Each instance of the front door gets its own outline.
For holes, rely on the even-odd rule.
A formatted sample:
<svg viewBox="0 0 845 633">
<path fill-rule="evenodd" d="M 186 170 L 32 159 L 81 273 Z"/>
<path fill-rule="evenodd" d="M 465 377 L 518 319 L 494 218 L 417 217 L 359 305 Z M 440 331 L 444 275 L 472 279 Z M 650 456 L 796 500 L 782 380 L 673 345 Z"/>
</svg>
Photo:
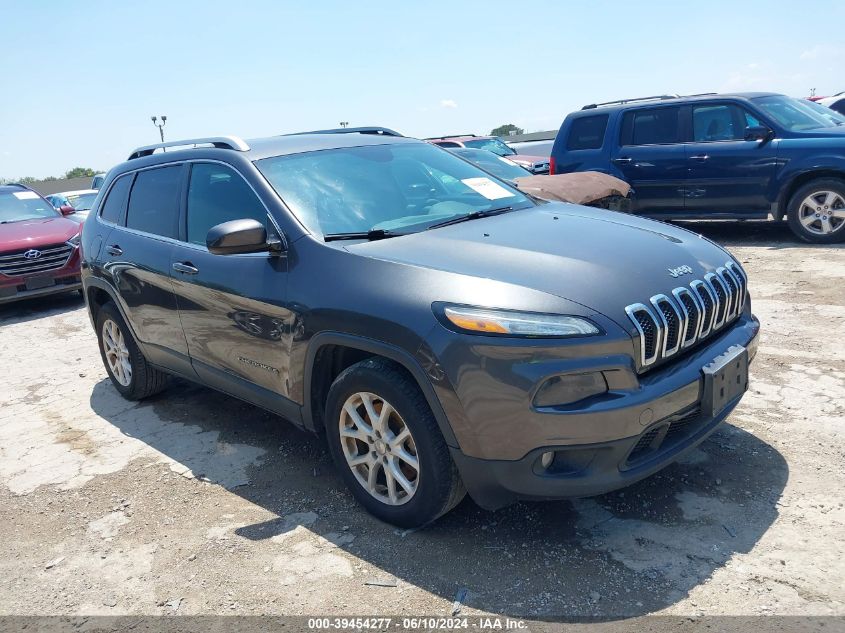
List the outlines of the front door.
<svg viewBox="0 0 845 633">
<path fill-rule="evenodd" d="M 184 165 L 172 165 L 137 172 L 132 183 L 132 176 L 124 176 L 115 181 L 104 203 L 103 216 L 108 215 L 119 223 L 107 234 L 102 250 L 102 260 L 105 273 L 110 275 L 129 325 L 152 363 L 184 373 L 191 374 L 187 345 L 180 324 L 170 271 L 172 254 L 177 234 L 180 196 Z M 125 203 L 128 190 L 128 204 L 125 215 L 119 207 Z"/>
<path fill-rule="evenodd" d="M 767 193 L 776 168 L 776 144 L 770 141 L 745 140 L 746 127 L 761 126 L 761 122 L 739 105 L 731 103 L 696 103 L 686 111 L 691 113 L 692 142 L 687 144 L 687 159 L 689 175 L 686 187 L 686 212 L 704 215 L 723 213 L 768 213 L 771 205 Z"/>
<path fill-rule="evenodd" d="M 185 223 L 182 229 L 182 241 L 172 252 L 170 267 L 182 325 L 193 367 L 199 376 L 208 383 L 240 396 L 249 384 L 262 388 L 246 398 L 264 404 L 262 389 L 287 397 L 292 314 L 285 306 L 288 259 L 264 253 L 213 255 L 206 249 L 206 235 L 211 227 L 230 220 L 250 218 L 265 223 L 269 235 L 277 230 L 261 200 L 241 175 L 229 166 L 210 162 L 193 162 L 190 167 Z"/>
<path fill-rule="evenodd" d="M 679 106 L 636 108 L 625 113 L 622 122 L 619 144 L 612 153 L 611 160 L 623 179 L 631 185 L 634 191 L 633 198 L 635 212 L 650 215 L 664 215 L 681 214 L 684 210 L 684 186 L 687 175 L 685 147 L 681 140 Z"/>
</svg>

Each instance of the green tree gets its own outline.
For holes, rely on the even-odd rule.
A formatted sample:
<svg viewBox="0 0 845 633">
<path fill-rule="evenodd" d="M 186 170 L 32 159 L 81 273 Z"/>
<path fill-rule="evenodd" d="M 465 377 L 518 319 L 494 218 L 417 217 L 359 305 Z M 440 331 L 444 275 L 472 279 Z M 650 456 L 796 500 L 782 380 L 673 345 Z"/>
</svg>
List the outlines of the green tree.
<svg viewBox="0 0 845 633">
<path fill-rule="evenodd" d="M 489 133 L 493 136 L 501 136 L 506 137 L 512 134 L 523 134 L 525 130 L 513 124 L 506 124 L 495 128 Z"/>
<path fill-rule="evenodd" d="M 83 177 L 93 177 L 97 173 L 94 169 L 81 167 L 75 167 L 71 169 L 64 174 L 63 178 L 67 179 Z"/>
</svg>

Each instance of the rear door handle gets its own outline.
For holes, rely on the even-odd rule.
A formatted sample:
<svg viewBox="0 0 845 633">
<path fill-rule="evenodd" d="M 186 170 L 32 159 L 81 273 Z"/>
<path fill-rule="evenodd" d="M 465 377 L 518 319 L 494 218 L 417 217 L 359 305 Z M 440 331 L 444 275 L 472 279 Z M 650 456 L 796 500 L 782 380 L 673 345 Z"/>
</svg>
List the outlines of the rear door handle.
<svg viewBox="0 0 845 633">
<path fill-rule="evenodd" d="M 617 164 L 629 164 L 633 162 L 633 159 L 629 157 L 621 157 L 619 158 L 615 158 L 611 161 Z"/>
<path fill-rule="evenodd" d="M 117 244 L 113 244 L 106 248 L 106 252 L 110 255 L 115 256 L 119 256 L 123 254 L 123 250 Z"/>
<path fill-rule="evenodd" d="M 200 271 L 189 262 L 177 262 L 172 264 L 173 270 L 180 273 L 193 275 L 198 273 Z"/>
<path fill-rule="evenodd" d="M 698 161 L 701 162 L 708 160 L 709 156 L 710 155 L 703 154 L 699 154 L 701 155 L 696 155 L 688 157 L 692 160 Z"/>
</svg>

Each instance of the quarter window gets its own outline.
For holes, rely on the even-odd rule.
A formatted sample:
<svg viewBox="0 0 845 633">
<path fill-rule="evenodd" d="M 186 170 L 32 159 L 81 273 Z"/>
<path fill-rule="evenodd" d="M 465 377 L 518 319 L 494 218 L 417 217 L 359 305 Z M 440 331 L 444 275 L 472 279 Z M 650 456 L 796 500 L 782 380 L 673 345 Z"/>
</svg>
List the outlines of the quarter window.
<svg viewBox="0 0 845 633">
<path fill-rule="evenodd" d="M 129 198 L 126 226 L 135 230 L 176 239 L 179 211 L 179 195 L 182 171 L 182 165 L 145 170 L 137 173 Z"/>
<path fill-rule="evenodd" d="M 187 205 L 187 241 L 196 244 L 205 245 L 208 230 L 218 224 L 237 219 L 255 219 L 267 227 L 267 212 L 260 200 L 240 175 L 229 167 L 213 163 L 197 163 L 192 165 Z"/>
<path fill-rule="evenodd" d="M 605 133 L 608 122 L 608 114 L 592 116 L 578 118 L 573 121 L 567 141 L 567 150 L 598 149 L 602 147 Z"/>
<path fill-rule="evenodd" d="M 116 179 L 102 205 L 102 209 L 100 215 L 103 220 L 116 224 L 121 224 L 123 216 L 126 206 L 127 198 L 132 179 L 132 175 L 128 175 Z"/>
<path fill-rule="evenodd" d="M 651 109 L 637 110 L 626 113 L 623 119 L 622 138 L 622 145 L 638 145 L 671 144 L 680 142 L 679 125 L 679 107 L 666 107 Z"/>
</svg>

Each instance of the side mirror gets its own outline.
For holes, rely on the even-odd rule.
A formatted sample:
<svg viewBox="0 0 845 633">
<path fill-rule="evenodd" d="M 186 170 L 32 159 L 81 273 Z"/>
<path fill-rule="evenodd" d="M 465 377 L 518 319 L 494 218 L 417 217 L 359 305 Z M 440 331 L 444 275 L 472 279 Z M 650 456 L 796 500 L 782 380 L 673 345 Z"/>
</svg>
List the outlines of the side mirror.
<svg viewBox="0 0 845 633">
<path fill-rule="evenodd" d="M 61 205 L 59 208 L 60 213 L 64 216 L 67 216 L 75 213 L 75 209 L 72 206 L 68 205 Z"/>
<path fill-rule="evenodd" d="M 772 130 L 765 126 L 752 126 L 745 129 L 745 141 L 753 141 L 755 140 L 764 141 L 769 140 Z"/>
<path fill-rule="evenodd" d="M 208 232 L 206 242 L 208 250 L 213 254 L 222 255 L 262 252 L 280 252 L 284 250 L 282 242 L 275 240 L 268 240 L 267 232 L 264 225 L 253 219 L 240 219 L 222 223 L 212 227 Z"/>
</svg>

